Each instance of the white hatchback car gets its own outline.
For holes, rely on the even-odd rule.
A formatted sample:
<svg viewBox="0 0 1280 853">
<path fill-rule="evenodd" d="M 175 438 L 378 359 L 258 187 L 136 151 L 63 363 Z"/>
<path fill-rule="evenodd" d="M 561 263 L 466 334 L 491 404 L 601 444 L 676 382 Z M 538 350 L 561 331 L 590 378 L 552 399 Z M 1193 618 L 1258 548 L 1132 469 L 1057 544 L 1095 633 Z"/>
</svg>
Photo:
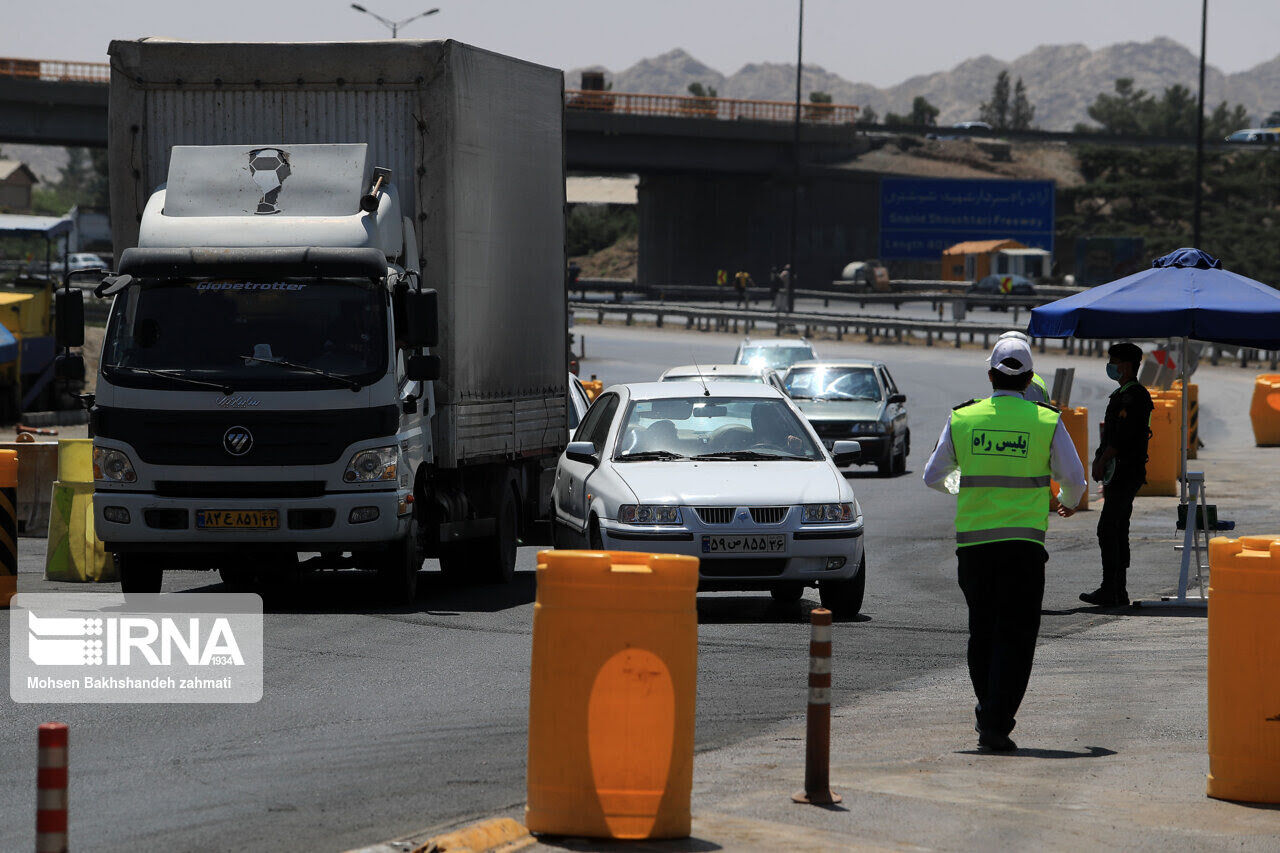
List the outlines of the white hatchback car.
<svg viewBox="0 0 1280 853">
<path fill-rule="evenodd" d="M 663 382 L 612 386 L 595 400 L 558 464 L 554 489 L 556 544 L 560 546 L 689 554 L 700 558 L 700 587 L 719 589 L 767 589 L 780 601 L 797 601 L 806 586 L 817 585 L 824 605 L 846 617 L 861 610 L 865 584 L 862 512 L 852 488 L 835 463 L 850 464 L 860 451 L 856 441 L 837 441 L 830 454 L 790 400 L 769 385 L 753 383 L 703 385 L 696 382 Z"/>
<path fill-rule="evenodd" d="M 781 373 L 797 362 L 815 360 L 819 358 L 811 344 L 805 339 L 788 339 L 784 338 L 752 340 L 748 337 L 739 346 L 735 354 L 734 363 L 771 368 Z"/>
</svg>

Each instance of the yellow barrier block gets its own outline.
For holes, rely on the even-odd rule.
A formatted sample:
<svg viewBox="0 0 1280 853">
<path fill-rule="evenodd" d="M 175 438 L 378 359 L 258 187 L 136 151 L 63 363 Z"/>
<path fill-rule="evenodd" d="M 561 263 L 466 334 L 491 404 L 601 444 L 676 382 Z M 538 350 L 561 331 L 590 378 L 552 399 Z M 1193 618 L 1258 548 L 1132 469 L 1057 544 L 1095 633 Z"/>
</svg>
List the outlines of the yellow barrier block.
<svg viewBox="0 0 1280 853">
<path fill-rule="evenodd" d="M 1211 539 L 1209 547 L 1210 569 L 1208 663 L 1208 749 L 1211 763 L 1205 793 L 1215 798 L 1247 802 L 1280 803 L 1280 665 L 1280 635 L 1275 616 L 1280 607 L 1280 535 Z"/>
<path fill-rule="evenodd" d="M 1256 446 L 1280 446 L 1280 374 L 1261 374 L 1256 378 L 1250 410 L 1250 415 Z"/>
<path fill-rule="evenodd" d="M 18 475 L 18 454 L 11 450 L 0 450 L 0 607 L 8 607 L 11 599 L 16 593 L 17 561 L 17 535 L 16 514 Z"/>
<path fill-rule="evenodd" d="M 94 528 L 93 502 L 92 439 L 64 439 L 59 441 L 58 469 L 59 479 L 53 483 L 51 491 L 45 579 L 78 582 L 115 582 L 118 578 L 112 555 L 107 553 Z"/>
<path fill-rule="evenodd" d="M 1178 482 L 1181 459 L 1180 447 L 1181 421 L 1180 403 L 1167 399 L 1155 399 L 1153 403 L 1150 428 L 1152 433 L 1148 446 L 1148 458 L 1146 473 L 1147 483 L 1136 493 L 1141 496 L 1173 496 L 1178 494 Z"/>
<path fill-rule="evenodd" d="M 688 556 L 621 552 L 547 551 L 539 553 L 536 606 L 534 611 L 525 824 L 532 833 L 630 839 L 687 837 L 690 831 L 697 651 L 696 591 L 699 560 Z"/>
<path fill-rule="evenodd" d="M 1078 455 L 1084 465 L 1087 474 L 1090 462 L 1088 434 L 1088 407 L 1071 407 L 1061 410 L 1061 420 L 1072 440 Z M 1077 505 L 1076 510 L 1088 510 L 1088 488 Z M 1051 481 L 1051 495 L 1056 497 L 1061 485 L 1055 481 Z"/>
<path fill-rule="evenodd" d="M 59 439 L 58 444 L 58 480 L 64 483 L 93 483 L 93 439 Z"/>
</svg>

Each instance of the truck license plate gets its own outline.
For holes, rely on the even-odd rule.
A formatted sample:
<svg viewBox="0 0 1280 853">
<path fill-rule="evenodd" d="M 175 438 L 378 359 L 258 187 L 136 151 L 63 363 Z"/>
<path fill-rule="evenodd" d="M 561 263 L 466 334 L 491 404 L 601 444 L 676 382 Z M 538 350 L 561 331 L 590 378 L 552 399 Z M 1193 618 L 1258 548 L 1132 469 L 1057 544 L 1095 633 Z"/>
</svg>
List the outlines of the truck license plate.
<svg viewBox="0 0 1280 853">
<path fill-rule="evenodd" d="M 705 554 L 768 553 L 781 553 L 785 551 L 785 536 L 780 534 L 769 535 L 703 535 L 701 541 L 701 551 Z"/>
<path fill-rule="evenodd" d="M 196 510 L 196 529 L 243 529 L 274 530 L 279 528 L 279 519 L 278 510 L 208 510 Z"/>
</svg>

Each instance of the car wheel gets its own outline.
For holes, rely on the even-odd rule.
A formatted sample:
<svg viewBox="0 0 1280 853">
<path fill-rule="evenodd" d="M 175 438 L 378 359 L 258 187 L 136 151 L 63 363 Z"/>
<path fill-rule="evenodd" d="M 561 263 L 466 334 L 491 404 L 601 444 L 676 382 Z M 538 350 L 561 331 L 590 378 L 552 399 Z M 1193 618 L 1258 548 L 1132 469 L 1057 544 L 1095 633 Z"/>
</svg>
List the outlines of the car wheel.
<svg viewBox="0 0 1280 853">
<path fill-rule="evenodd" d="M 598 520 L 594 515 L 590 517 L 589 526 L 589 546 L 591 550 L 604 551 L 604 545 Z"/>
<path fill-rule="evenodd" d="M 866 568 L 864 555 L 855 576 L 845 580 L 819 582 L 820 602 L 838 618 L 851 618 L 860 612 L 863 602 L 865 590 Z"/>
<path fill-rule="evenodd" d="M 114 557 L 121 583 L 121 591 L 126 594 L 139 593 L 159 593 L 162 587 L 163 569 L 154 557 L 132 554 L 123 554 L 117 553 Z"/>
<path fill-rule="evenodd" d="M 887 476 L 893 473 L 895 465 L 895 455 L 892 448 L 892 442 L 890 441 L 883 456 L 876 463 L 878 473 L 882 476 Z"/>
<path fill-rule="evenodd" d="M 773 586 L 770 589 L 770 594 L 775 602 L 787 604 L 797 602 L 803 597 L 804 589 L 804 585 L 800 583 L 786 583 Z"/>
<path fill-rule="evenodd" d="M 907 450 L 905 444 L 900 451 L 895 454 L 892 468 L 895 475 L 901 475 L 906 473 L 907 467 Z"/>
</svg>

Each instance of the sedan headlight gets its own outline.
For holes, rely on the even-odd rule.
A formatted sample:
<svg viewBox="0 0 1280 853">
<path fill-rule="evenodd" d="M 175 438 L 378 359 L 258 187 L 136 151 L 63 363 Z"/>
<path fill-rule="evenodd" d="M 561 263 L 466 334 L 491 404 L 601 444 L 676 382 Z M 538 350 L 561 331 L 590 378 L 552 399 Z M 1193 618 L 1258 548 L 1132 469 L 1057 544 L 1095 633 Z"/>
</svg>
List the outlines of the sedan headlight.
<svg viewBox="0 0 1280 853">
<path fill-rule="evenodd" d="M 393 446 L 365 450 L 355 453 L 349 462 L 343 475 L 344 483 L 364 483 L 384 481 L 395 481 L 397 477 L 398 457 L 398 448 Z"/>
<path fill-rule="evenodd" d="M 131 461 L 124 452 L 113 449 L 95 447 L 93 451 L 93 472 L 95 481 L 101 481 L 119 483 L 131 483 L 136 482 L 137 476 Z"/>
<path fill-rule="evenodd" d="M 618 515 L 618 520 L 624 523 L 633 524 L 680 524 L 682 520 L 680 507 L 676 506 L 648 505 L 620 505 Z"/>
<path fill-rule="evenodd" d="M 853 422 L 850 427 L 850 433 L 854 435 L 867 435 L 877 433 L 881 431 L 881 424 L 877 421 L 861 421 L 857 422 Z"/>
<path fill-rule="evenodd" d="M 841 502 L 842 503 L 807 504 L 803 506 L 803 523 L 830 523 L 851 522 L 855 517 L 853 502 Z"/>
</svg>

